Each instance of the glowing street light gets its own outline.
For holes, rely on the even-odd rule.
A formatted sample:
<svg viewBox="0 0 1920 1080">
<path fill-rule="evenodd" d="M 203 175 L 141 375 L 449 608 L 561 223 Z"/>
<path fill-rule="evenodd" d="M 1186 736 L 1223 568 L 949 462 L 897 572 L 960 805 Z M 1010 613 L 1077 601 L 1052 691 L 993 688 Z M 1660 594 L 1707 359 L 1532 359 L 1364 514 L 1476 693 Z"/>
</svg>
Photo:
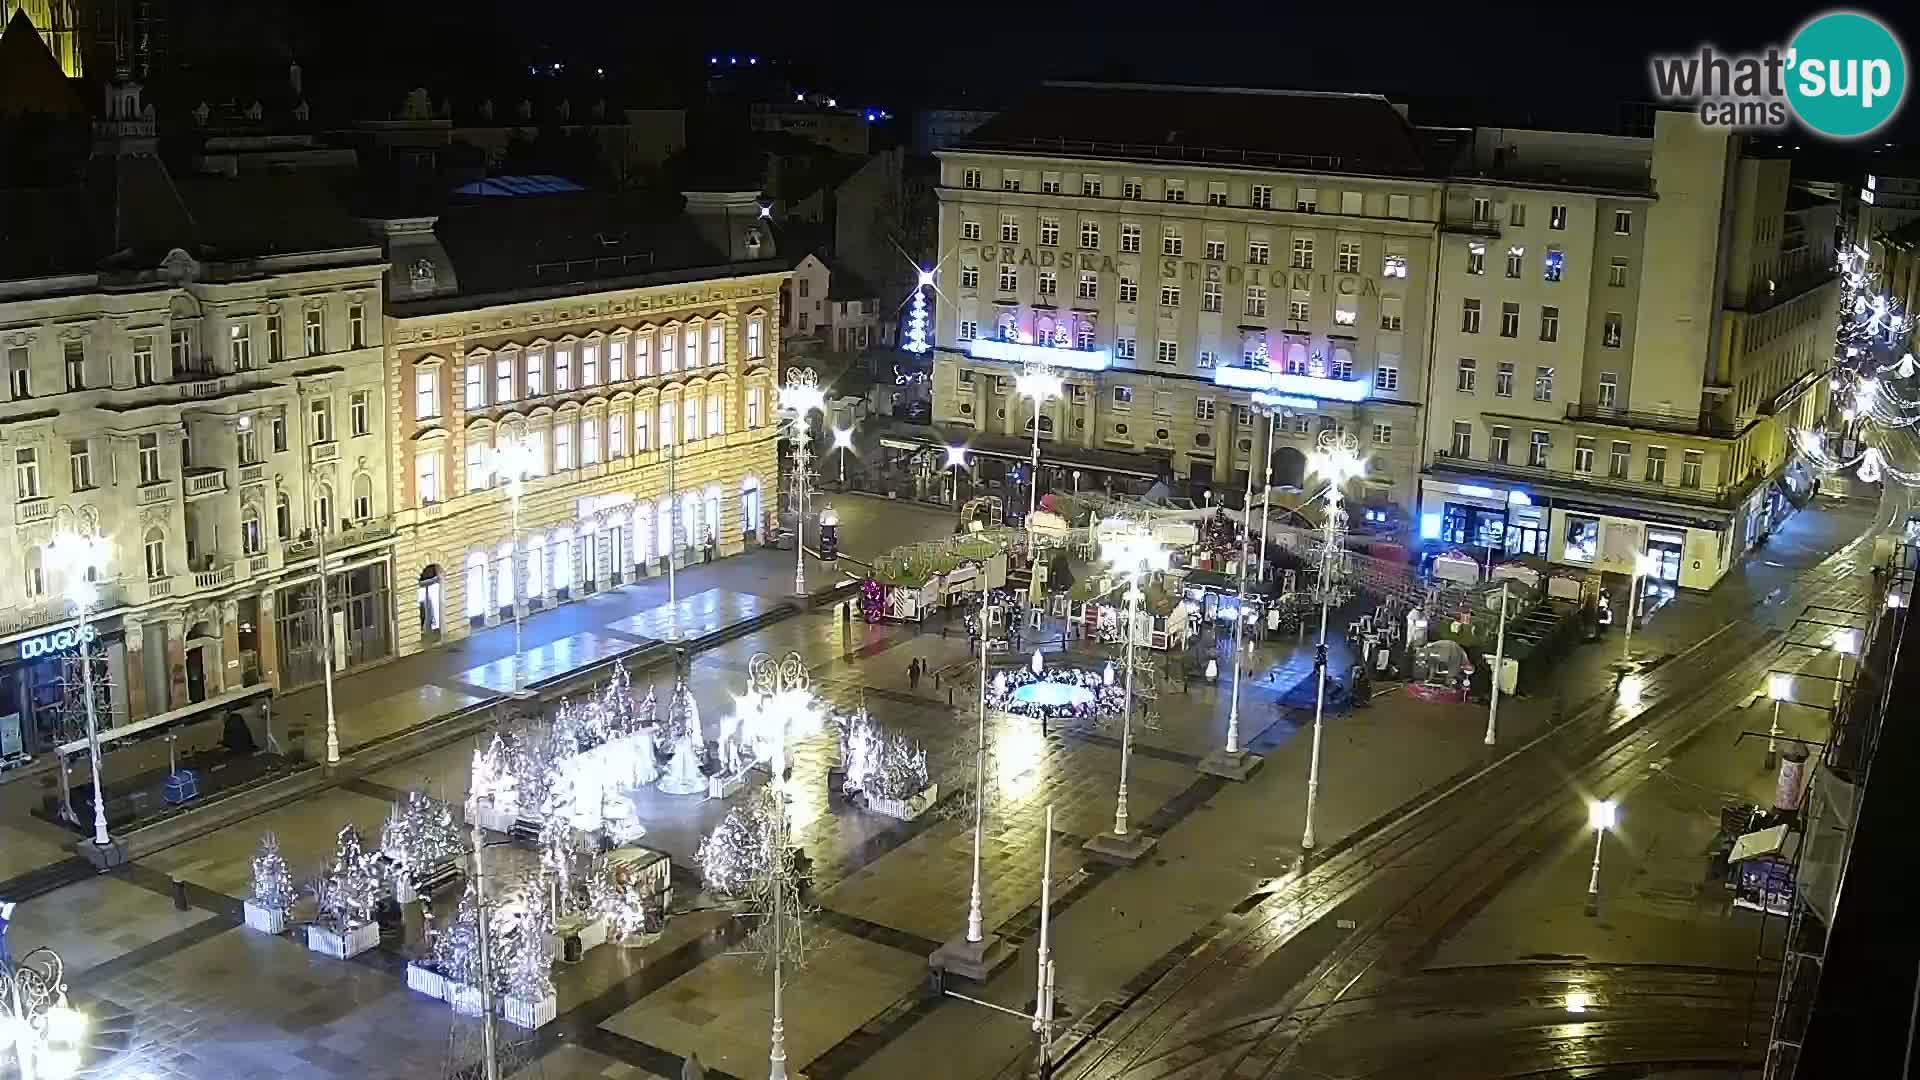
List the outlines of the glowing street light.
<svg viewBox="0 0 1920 1080">
<path fill-rule="evenodd" d="M 1198 767 L 1201 772 L 1234 780 L 1245 780 L 1263 763 L 1261 758 L 1244 750 L 1239 741 L 1240 686 L 1244 661 L 1241 647 L 1245 632 L 1247 599 L 1248 548 L 1252 533 L 1252 462 L 1248 461 L 1243 499 L 1232 653 L 1235 662 L 1231 680 L 1230 705 L 1225 748 L 1205 756 Z M 1212 681 L 1214 660 L 1210 657 L 1208 679 Z"/>
<path fill-rule="evenodd" d="M 1829 641 L 1837 655 L 1837 676 L 1834 686 L 1834 705 L 1837 710 L 1841 702 L 1842 693 L 1846 685 L 1848 657 L 1857 656 L 1859 647 L 1859 631 L 1849 628 L 1836 631 Z"/>
<path fill-rule="evenodd" d="M 1030 399 L 1033 403 L 1032 427 L 1033 431 L 1029 486 L 1029 509 L 1027 523 L 1027 558 L 1032 561 L 1034 549 L 1034 532 L 1032 518 L 1037 509 L 1037 499 L 1041 408 L 1047 400 L 1062 395 L 1064 383 L 1046 364 L 1030 364 L 1014 382 L 1019 395 Z"/>
<path fill-rule="evenodd" d="M 99 578 L 109 567 L 112 556 L 111 543 L 106 537 L 62 530 L 43 549 L 43 562 L 61 576 L 65 600 L 75 613 L 75 635 L 78 639 L 85 718 L 93 787 L 94 811 L 94 844 L 103 848 L 109 846 L 110 840 L 104 806 L 101 749 L 98 733 L 98 716 L 91 651 L 90 619 L 99 602 Z M 76 819 L 69 801 L 65 809 L 69 820 Z"/>
<path fill-rule="evenodd" d="M 1495 746 L 1497 739 L 1497 715 L 1501 689 L 1501 682 L 1504 672 L 1504 637 L 1507 620 L 1509 596 L 1509 582 L 1503 578 L 1500 590 L 1499 618 L 1490 690 L 1488 721 L 1483 741 L 1485 746 Z"/>
<path fill-rule="evenodd" d="M 1611 800 L 1598 800 L 1589 802 L 1588 809 L 1589 824 L 1595 832 L 1595 846 L 1588 889 L 1586 912 L 1589 916 L 1598 915 L 1599 895 L 1599 881 L 1603 840 L 1607 831 L 1617 826 L 1617 804 Z"/>
<path fill-rule="evenodd" d="M 1317 688 L 1302 849 L 1309 852 L 1314 846 L 1314 814 L 1317 802 L 1328 660 L 1327 627 L 1332 578 L 1340 562 L 1341 536 L 1345 529 L 1346 513 L 1342 506 L 1343 490 L 1347 483 L 1364 475 L 1366 461 L 1360 456 L 1358 438 L 1345 432 L 1327 431 L 1321 434 L 1318 447 L 1308 460 L 1310 473 L 1327 481 L 1325 514 L 1319 575 L 1320 607 L 1319 634 L 1315 657 Z"/>
<path fill-rule="evenodd" d="M 1126 579 L 1127 613 L 1126 617 L 1125 688 L 1120 755 L 1120 769 L 1113 832 L 1094 837 L 1087 846 L 1094 851 L 1134 862 L 1153 846 L 1152 839 L 1129 833 L 1128 774 L 1131 750 L 1131 721 L 1134 708 L 1135 651 L 1137 642 L 1138 604 L 1144 596 L 1143 587 L 1150 574 L 1167 568 L 1171 559 L 1163 543 L 1143 525 L 1136 529 L 1103 538 L 1101 544 L 1105 561 Z"/>
<path fill-rule="evenodd" d="M 946 461 L 944 466 L 952 483 L 952 498 L 957 504 L 958 500 L 958 483 L 957 474 L 954 470 L 965 468 L 967 464 L 967 449 L 963 446 L 950 445 L 945 447 Z"/>
<path fill-rule="evenodd" d="M 12 964 L 0 964 L 0 1048 L 11 1047 L 21 1080 L 65 1080 L 79 1073 L 81 1046 L 88 1028 L 88 1017 L 68 1004 L 62 959 L 53 950 L 42 947 L 31 951 Z"/>
<path fill-rule="evenodd" d="M 808 461 L 811 453 L 809 415 L 824 410 L 825 398 L 813 370 L 806 368 L 789 368 L 779 395 L 780 408 L 789 413 L 794 426 L 792 436 L 795 463 L 796 555 L 795 594 L 805 596 L 804 562 L 805 506 L 808 481 Z"/>
<path fill-rule="evenodd" d="M 1772 702 L 1772 719 L 1769 731 L 1766 753 L 1765 767 L 1771 771 L 1777 763 L 1777 739 L 1780 733 L 1780 709 L 1782 702 L 1789 700 L 1791 691 L 1791 677 L 1783 673 L 1776 672 L 1769 675 L 1768 686 L 1768 695 Z"/>
<path fill-rule="evenodd" d="M 512 437 L 499 442 L 493 450 L 493 467 L 496 475 L 505 475 L 507 482 L 506 487 L 511 509 L 511 542 L 513 554 L 510 564 L 514 637 L 514 651 L 512 675 L 512 692 L 515 697 L 527 696 L 525 677 L 525 658 L 523 646 L 523 610 L 524 576 L 522 568 L 521 508 L 526 477 L 537 474 L 541 465 L 538 450 L 524 437 Z"/>
<path fill-rule="evenodd" d="M 840 452 L 840 481 L 844 489 L 846 482 L 846 453 L 854 447 L 854 430 L 850 427 L 843 428 L 835 427 L 832 432 L 834 449 Z"/>
</svg>

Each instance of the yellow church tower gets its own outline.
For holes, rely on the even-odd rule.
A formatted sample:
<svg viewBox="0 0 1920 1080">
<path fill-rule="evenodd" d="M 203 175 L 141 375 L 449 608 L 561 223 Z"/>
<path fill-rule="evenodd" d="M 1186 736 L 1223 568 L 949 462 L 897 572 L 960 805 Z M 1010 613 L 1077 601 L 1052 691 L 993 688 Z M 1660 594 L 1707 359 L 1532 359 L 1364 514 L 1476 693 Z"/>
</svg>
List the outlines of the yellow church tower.
<svg viewBox="0 0 1920 1080">
<path fill-rule="evenodd" d="M 85 46 L 82 37 L 85 25 L 82 3 L 77 0 L 0 0 L 0 27 L 10 23 L 16 12 L 24 10 L 64 74 L 70 78 L 80 77 L 84 71 L 83 57 Z"/>
</svg>

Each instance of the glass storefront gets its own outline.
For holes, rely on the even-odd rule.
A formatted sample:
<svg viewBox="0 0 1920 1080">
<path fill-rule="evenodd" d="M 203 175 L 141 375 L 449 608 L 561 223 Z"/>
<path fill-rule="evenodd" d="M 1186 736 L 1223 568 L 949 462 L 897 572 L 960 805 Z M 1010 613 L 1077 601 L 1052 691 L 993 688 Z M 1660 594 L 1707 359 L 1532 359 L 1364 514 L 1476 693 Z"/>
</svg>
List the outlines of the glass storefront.
<svg viewBox="0 0 1920 1080">
<path fill-rule="evenodd" d="M 333 573 L 329 579 L 327 600 L 333 616 L 336 671 L 350 669 L 391 655 L 390 618 L 392 607 L 387 564 L 383 561 Z M 317 579 L 279 589 L 275 614 L 282 689 L 319 682 L 325 673 L 319 617 L 319 583 Z"/>
<path fill-rule="evenodd" d="M 1506 532 L 1506 516 L 1504 511 L 1448 501 L 1443 508 L 1440 539 L 1446 543 L 1487 548 L 1504 549 Z"/>
<path fill-rule="evenodd" d="M 70 627 L 27 638 L 8 647 L 0 662 L 0 761 L 44 752 L 85 735 L 84 699 L 78 687 L 83 673 L 78 661 L 79 651 Z M 96 720 L 103 729 L 115 725 L 116 717 L 124 718 L 126 707 L 115 685 L 115 671 L 125 673 L 124 637 L 117 627 L 107 633 L 93 627 L 89 651 L 94 677 Z M 69 678 L 75 683 L 72 695 L 68 693 Z"/>
</svg>

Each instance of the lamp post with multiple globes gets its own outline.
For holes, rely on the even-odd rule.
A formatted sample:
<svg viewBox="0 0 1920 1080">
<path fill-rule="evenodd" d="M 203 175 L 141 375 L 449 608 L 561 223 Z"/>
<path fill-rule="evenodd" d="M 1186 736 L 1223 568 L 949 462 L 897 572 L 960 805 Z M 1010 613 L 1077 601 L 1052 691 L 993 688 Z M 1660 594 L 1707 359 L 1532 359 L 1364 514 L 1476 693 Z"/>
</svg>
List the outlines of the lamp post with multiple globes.
<svg viewBox="0 0 1920 1080">
<path fill-rule="evenodd" d="M 1343 431 L 1332 430 L 1321 433 L 1318 447 L 1309 459 L 1309 471 L 1327 481 L 1319 578 L 1320 604 L 1319 633 L 1315 654 L 1316 694 L 1302 850 L 1310 850 L 1315 846 L 1314 815 L 1317 805 L 1328 662 L 1327 625 L 1332 592 L 1331 582 L 1342 561 L 1346 513 L 1342 505 L 1345 484 L 1365 474 L 1365 463 L 1356 437 Z"/>
<path fill-rule="evenodd" d="M 1126 683 L 1122 722 L 1119 779 L 1113 830 L 1091 838 L 1084 847 L 1101 858 L 1132 864 L 1153 848 L 1155 840 L 1130 829 L 1128 802 L 1128 777 L 1131 749 L 1131 729 L 1134 706 L 1135 655 L 1140 602 L 1144 597 L 1143 588 L 1152 573 L 1166 569 L 1170 562 L 1168 550 L 1143 522 L 1131 529 L 1106 536 L 1100 540 L 1104 560 L 1125 578 L 1126 586 Z"/>
<path fill-rule="evenodd" d="M 516 697 L 526 697 L 525 656 L 523 646 L 524 592 L 527 575 L 522 568 L 521 559 L 537 557 L 522 551 L 521 512 L 526 477 L 536 473 L 539 465 L 535 448 L 525 438 L 513 437 L 497 445 L 493 452 L 494 474 L 504 475 L 511 514 L 510 542 L 513 553 L 509 563 L 514 634 L 514 650 L 512 672 L 512 694 Z"/>
<path fill-rule="evenodd" d="M 795 531 L 796 562 L 795 579 L 795 595 L 805 595 L 804 548 L 806 501 L 809 462 L 811 454 L 809 417 L 812 412 L 823 411 L 825 402 L 814 371 L 807 368 L 789 368 L 779 395 L 779 404 L 793 422 L 792 438 L 795 467 L 794 483 L 796 520 Z"/>
<path fill-rule="evenodd" d="M 111 542 L 103 536 L 62 530 L 43 549 L 45 563 L 61 576 L 65 599 L 75 612 L 75 635 L 78 640 L 79 662 L 82 674 L 82 692 L 93 789 L 94 844 L 103 848 L 111 844 L 105 812 L 96 692 L 91 649 L 90 619 L 99 602 L 99 580 L 111 562 Z"/>
<path fill-rule="evenodd" d="M 1064 384 L 1048 365 L 1036 363 L 1028 365 L 1015 382 L 1017 393 L 1033 402 L 1032 431 L 1032 445 L 1029 481 L 1029 507 L 1027 525 L 1027 557 L 1030 562 L 1034 551 L 1034 535 L 1032 517 L 1037 510 L 1037 500 L 1041 409 L 1046 401 L 1061 395 Z"/>
</svg>

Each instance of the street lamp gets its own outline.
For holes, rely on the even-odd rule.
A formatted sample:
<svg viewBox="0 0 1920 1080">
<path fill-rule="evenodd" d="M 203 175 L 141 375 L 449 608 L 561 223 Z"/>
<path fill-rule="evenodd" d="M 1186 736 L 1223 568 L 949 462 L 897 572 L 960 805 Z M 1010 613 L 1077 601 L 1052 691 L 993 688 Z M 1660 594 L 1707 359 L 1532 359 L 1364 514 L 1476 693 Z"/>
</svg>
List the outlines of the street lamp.
<svg viewBox="0 0 1920 1080">
<path fill-rule="evenodd" d="M 1658 569 L 1658 561 L 1652 554 L 1644 551 L 1636 555 L 1631 581 L 1625 633 L 1623 640 L 1623 650 L 1619 666 L 1623 671 L 1632 667 L 1630 646 L 1636 617 L 1636 608 L 1641 602 L 1641 580 L 1650 576 Z"/>
<path fill-rule="evenodd" d="M 537 451 L 529 441 L 521 437 L 511 437 L 498 444 L 493 451 L 493 464 L 496 475 L 503 474 L 507 477 L 507 492 L 511 509 L 511 544 L 513 552 L 510 566 L 514 636 L 514 652 L 512 674 L 512 694 L 516 697 L 527 697 L 523 643 L 523 588 L 524 576 L 520 561 L 523 556 L 521 532 L 521 508 L 525 479 L 538 468 Z"/>
<path fill-rule="evenodd" d="M 1603 839 L 1607 831 L 1615 827 L 1617 823 L 1617 804 L 1610 799 L 1589 802 L 1589 823 L 1595 834 L 1595 846 L 1587 894 L 1586 913 L 1590 916 L 1598 915 L 1599 897 L 1599 880 Z"/>
<path fill-rule="evenodd" d="M 949 470 L 955 470 L 966 467 L 966 449 L 962 446 L 951 446 L 946 447 L 946 459 L 945 468 Z M 952 498 L 957 504 L 958 500 L 958 487 L 957 472 L 949 472 L 952 482 Z"/>
<path fill-rule="evenodd" d="M 1837 655 L 1837 676 L 1834 686 L 1834 705 L 1837 712 L 1847 676 L 1846 671 L 1848 657 L 1857 655 L 1859 644 L 1859 632 L 1849 628 L 1838 630 L 1832 635 L 1830 642 Z"/>
<path fill-rule="evenodd" d="M 808 368 L 790 368 L 778 396 L 781 409 L 790 412 L 794 427 L 792 436 L 795 465 L 796 554 L 795 595 L 805 596 L 804 561 L 805 506 L 810 452 L 809 413 L 824 410 L 824 392 L 819 388 L 815 372 Z"/>
<path fill-rule="evenodd" d="M 1784 673 L 1775 672 L 1769 675 L 1768 688 L 1768 695 L 1772 701 L 1772 718 L 1769 730 L 1766 754 L 1765 766 L 1769 771 L 1775 767 L 1777 760 L 1777 739 L 1780 734 L 1780 713 L 1781 703 L 1789 699 L 1791 688 L 1791 676 Z"/>
<path fill-rule="evenodd" d="M 1261 764 L 1261 759 L 1241 748 L 1239 738 L 1240 685 L 1243 666 L 1242 643 L 1246 624 L 1248 547 L 1251 534 L 1252 483 L 1253 477 L 1252 463 L 1248 460 L 1242 510 L 1242 526 L 1239 552 L 1234 634 L 1232 644 L 1233 670 L 1230 697 L 1230 713 L 1224 750 L 1208 754 L 1199 765 L 1200 772 L 1234 780 L 1245 780 Z"/>
<path fill-rule="evenodd" d="M 44 562 L 61 575 L 65 600 L 75 611 L 75 634 L 78 639 L 86 727 L 92 777 L 94 808 L 94 844 L 106 848 L 110 842 L 104 806 L 101 747 L 98 735 L 98 720 L 91 649 L 90 619 L 99 602 L 98 578 L 109 567 L 112 556 L 111 542 L 105 537 L 62 530 L 43 548 Z M 70 802 L 66 812 L 73 817 Z"/>
<path fill-rule="evenodd" d="M 1327 633 L 1328 610 L 1331 598 L 1331 582 L 1342 555 L 1341 535 L 1345 528 L 1346 513 L 1342 506 L 1343 489 L 1348 482 L 1365 474 L 1365 460 L 1360 456 L 1358 438 L 1344 431 L 1330 430 L 1321 433 L 1318 447 L 1308 461 L 1310 473 L 1327 479 L 1327 505 L 1325 514 L 1319 575 L 1320 607 L 1319 634 L 1315 657 L 1317 684 L 1304 833 L 1302 843 L 1303 851 L 1311 851 L 1315 844 L 1314 817 L 1317 802 L 1328 660 Z"/>
<path fill-rule="evenodd" d="M 1094 851 L 1133 862 L 1151 848 L 1153 840 L 1129 833 L 1128 776 L 1131 748 L 1131 721 L 1134 708 L 1135 656 L 1139 603 L 1144 597 L 1143 586 L 1149 574 L 1165 569 L 1169 564 L 1169 554 L 1163 544 L 1143 524 L 1134 529 L 1101 540 L 1105 560 L 1127 580 L 1125 597 L 1127 601 L 1125 671 L 1126 680 L 1120 753 L 1120 767 L 1114 827 L 1111 833 L 1094 837 L 1087 846 Z"/>
<path fill-rule="evenodd" d="M 14 964 L 0 964 L 0 1050 L 11 1049 L 21 1080 L 64 1080 L 80 1071 L 80 1046 L 88 1026 L 87 1016 L 68 1005 L 63 962 L 57 953 L 45 947 L 32 950 Z"/>
<path fill-rule="evenodd" d="M 833 428 L 834 448 L 840 452 L 840 482 L 844 490 L 846 483 L 846 456 L 853 446 L 853 436 L 854 432 L 851 427 L 843 428 Z"/>
<path fill-rule="evenodd" d="M 1500 606 L 1494 663 L 1490 685 L 1490 694 L 1488 722 L 1483 741 L 1486 746 L 1496 746 L 1497 714 L 1501 688 L 1500 684 L 1504 670 L 1504 635 L 1508 611 L 1509 587 L 1508 581 L 1503 579 L 1500 590 Z"/>
<path fill-rule="evenodd" d="M 1032 400 L 1033 405 L 1031 469 L 1029 477 L 1030 498 L 1027 524 L 1027 558 L 1031 562 L 1034 550 L 1034 534 L 1032 518 L 1037 509 L 1037 498 L 1041 407 L 1047 400 L 1062 395 L 1063 381 L 1046 364 L 1029 364 L 1015 382 L 1017 393 Z"/>
<path fill-rule="evenodd" d="M 307 401 L 307 386 L 303 383 L 296 383 L 296 394 L 302 414 L 310 417 L 311 428 L 303 439 L 305 463 L 305 486 L 309 518 L 319 518 L 313 525 L 317 548 L 317 575 L 319 639 L 323 656 L 323 679 L 326 722 L 326 763 L 331 766 L 340 763 L 340 749 L 335 702 L 333 629 L 328 591 L 330 572 L 327 545 L 332 510 L 331 493 L 323 509 L 312 496 L 312 486 L 317 474 L 317 463 L 314 458 L 315 447 L 323 438 L 332 439 L 330 412 L 325 414 L 327 427 L 324 431 L 320 425 L 321 417 L 311 413 Z"/>
</svg>

